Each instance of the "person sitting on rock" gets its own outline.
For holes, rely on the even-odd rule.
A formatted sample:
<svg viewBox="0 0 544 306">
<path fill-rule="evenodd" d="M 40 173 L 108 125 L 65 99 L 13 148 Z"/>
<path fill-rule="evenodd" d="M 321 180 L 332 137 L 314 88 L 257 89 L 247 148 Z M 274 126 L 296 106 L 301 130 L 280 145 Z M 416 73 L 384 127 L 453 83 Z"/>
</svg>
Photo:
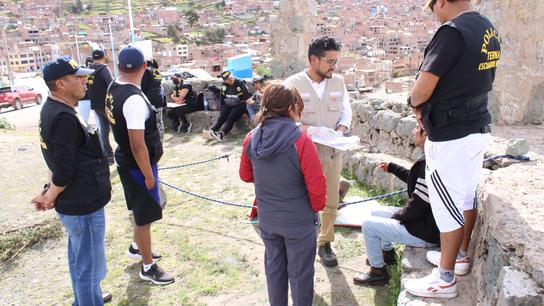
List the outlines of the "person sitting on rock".
<svg viewBox="0 0 544 306">
<path fill-rule="evenodd" d="M 384 162 L 378 163 L 378 169 L 387 172 L 392 173 L 407 184 L 409 198 L 404 207 L 378 207 L 371 212 L 371 216 L 363 221 L 362 228 L 367 257 L 367 262 L 370 266 L 370 271 L 353 278 L 353 282 L 358 285 L 370 286 L 375 285 L 384 285 L 388 283 L 389 279 L 385 264 L 396 264 L 396 254 L 392 243 L 396 242 L 415 247 L 432 247 L 438 245 L 440 241 L 440 233 L 433 216 L 429 201 L 427 187 L 425 180 L 425 156 L 421 156 L 409 170 L 397 164 Z M 424 130 L 417 127 L 413 130 L 415 146 L 423 148 L 427 134 Z"/>
<path fill-rule="evenodd" d="M 255 91 L 252 97 L 246 101 L 247 106 L 247 110 L 251 120 L 254 120 L 256 115 L 259 111 L 261 106 L 261 99 L 263 87 L 264 79 L 263 77 L 253 78 L 252 84 Z"/>
<path fill-rule="evenodd" d="M 221 141 L 223 140 L 224 136 L 228 134 L 234 125 L 234 124 L 246 111 L 246 101 L 251 97 L 247 88 L 247 87 L 243 81 L 234 77 L 229 71 L 224 71 L 221 76 L 224 82 L 221 88 L 220 105 L 220 116 L 211 128 L 209 132 L 209 137 Z"/>
<path fill-rule="evenodd" d="M 171 96 L 173 102 L 181 105 L 171 110 L 168 115 L 174 120 L 174 126 L 176 133 L 190 133 L 192 125 L 186 118 L 186 114 L 204 110 L 203 104 L 197 102 L 196 95 L 191 85 L 184 83 L 184 80 L 180 74 L 175 74 L 172 80 L 175 86 Z"/>
</svg>

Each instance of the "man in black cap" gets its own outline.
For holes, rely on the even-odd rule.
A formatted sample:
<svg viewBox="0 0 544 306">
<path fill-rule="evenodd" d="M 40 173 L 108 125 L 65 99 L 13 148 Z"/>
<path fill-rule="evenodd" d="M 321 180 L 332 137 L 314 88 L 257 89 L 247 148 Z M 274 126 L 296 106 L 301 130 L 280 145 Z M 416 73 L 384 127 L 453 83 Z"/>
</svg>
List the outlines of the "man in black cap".
<svg viewBox="0 0 544 306">
<path fill-rule="evenodd" d="M 243 114 L 246 110 L 246 105 L 245 101 L 251 97 L 244 82 L 234 77 L 229 71 L 224 71 L 221 76 L 224 82 L 221 88 L 220 102 L 221 106 L 220 112 L 220 116 L 211 128 L 209 132 L 209 136 L 219 141 L 223 140 L 224 136 L 228 134 L 234 125 L 234 124 Z M 223 124 L 225 124 L 222 129 Z"/>
<path fill-rule="evenodd" d="M 174 277 L 162 270 L 153 260 L 161 257 L 152 253 L 151 248 L 151 223 L 158 220 L 162 219 L 162 208 L 160 202 L 158 172 L 157 164 L 163 153 L 162 143 L 157 122 L 157 111 L 140 89 L 141 80 L 146 68 L 146 62 L 141 51 L 131 45 L 120 50 L 118 62 L 119 76 L 109 87 L 106 100 L 106 111 L 118 146 L 115 152 L 115 160 L 118 166 L 118 172 L 123 188 L 128 209 L 133 211 L 134 219 L 134 243 L 130 246 L 127 254 L 132 258 L 143 259 L 143 264 L 139 275 L 141 279 L 150 281 L 155 284 L 169 284 L 174 282 Z"/>
<path fill-rule="evenodd" d="M 113 79 L 111 72 L 106 64 L 107 58 L 105 52 L 101 49 L 96 49 L 92 51 L 92 59 L 93 63 L 88 67 L 95 70 L 88 78 L 88 92 L 91 103 L 91 107 L 94 111 L 101 143 L 104 153 L 108 158 L 111 165 L 113 162 L 113 153 L 109 139 L 110 128 L 105 111 L 105 96 L 106 90 Z"/>
<path fill-rule="evenodd" d="M 191 85 L 184 82 L 183 78 L 180 73 L 175 73 L 172 79 L 174 86 L 171 96 L 172 101 L 180 106 L 176 107 L 171 110 L 169 115 L 174 121 L 174 128 L 177 133 L 190 133 L 192 126 L 192 124 L 187 120 L 185 115 L 191 113 L 204 110 L 204 107 L 202 103 L 197 103 L 196 95 Z"/>
<path fill-rule="evenodd" d="M 49 180 L 44 189 L 32 201 L 38 210 L 55 209 L 68 234 L 68 258 L 70 274 L 75 301 L 73 305 L 104 305 L 100 284 L 106 274 L 106 261 L 104 249 L 105 220 L 103 207 L 109 202 L 111 195 L 110 173 L 107 160 L 103 154 L 98 137 L 78 115 L 74 107 L 77 101 L 85 95 L 87 77 L 93 70 L 82 68 L 73 60 L 68 57 L 61 57 L 48 63 L 43 70 L 43 77 L 51 93 L 41 109 L 39 126 L 42 154 L 50 171 Z"/>
</svg>

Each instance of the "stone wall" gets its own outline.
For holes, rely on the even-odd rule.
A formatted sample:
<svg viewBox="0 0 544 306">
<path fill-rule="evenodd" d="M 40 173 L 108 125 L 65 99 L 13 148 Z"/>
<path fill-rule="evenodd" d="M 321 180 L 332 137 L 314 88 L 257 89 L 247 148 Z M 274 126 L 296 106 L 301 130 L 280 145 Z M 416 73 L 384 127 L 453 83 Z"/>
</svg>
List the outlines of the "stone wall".
<svg viewBox="0 0 544 306">
<path fill-rule="evenodd" d="M 362 142 L 368 147 L 368 151 L 375 153 L 380 152 L 400 156 L 414 161 L 423 154 L 422 150 L 414 146 L 413 141 L 412 131 L 417 125 L 416 119 L 404 102 L 396 101 L 389 101 L 381 99 L 374 99 L 362 98 L 352 103 L 353 116 L 352 125 L 352 134 L 360 137 Z"/>
<path fill-rule="evenodd" d="M 499 123 L 516 124 L 523 123 L 542 124 L 544 120 L 544 35 L 540 32 L 544 25 L 544 1 L 540 0 L 478 0 L 475 7 L 492 21 L 500 33 L 502 40 L 502 51 L 493 91 L 491 92 L 489 106 L 494 121 Z"/>
</svg>

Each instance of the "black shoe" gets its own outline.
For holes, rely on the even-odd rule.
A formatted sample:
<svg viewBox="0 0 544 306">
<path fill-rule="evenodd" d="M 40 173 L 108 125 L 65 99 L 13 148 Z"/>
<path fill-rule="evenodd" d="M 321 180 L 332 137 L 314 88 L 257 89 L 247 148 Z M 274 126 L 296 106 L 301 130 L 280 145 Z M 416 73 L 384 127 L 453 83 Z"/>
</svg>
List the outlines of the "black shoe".
<svg viewBox="0 0 544 306">
<path fill-rule="evenodd" d="M 389 277 L 386 267 L 378 268 L 371 267 L 369 273 L 364 273 L 360 275 L 353 278 L 353 282 L 357 285 L 370 286 L 385 286 L 389 281 Z"/>
<path fill-rule="evenodd" d="M 112 294 L 109 292 L 106 291 L 102 293 L 103 304 L 104 303 L 108 303 L 112 301 Z"/>
<path fill-rule="evenodd" d="M 383 259 L 386 265 L 395 265 L 397 261 L 395 249 L 392 249 L 387 251 L 383 250 L 382 251 Z M 371 266 L 370 261 L 369 263 L 368 257 L 365 262 L 367 266 Z"/>
<path fill-rule="evenodd" d="M 177 133 L 186 133 L 184 134 L 190 133 L 192 126 L 192 124 L 190 123 L 186 124 L 181 124 L 178 128 Z"/>
<path fill-rule="evenodd" d="M 134 249 L 132 245 L 133 244 L 131 244 L 128 249 L 127 254 L 128 257 L 134 259 L 142 260 L 142 257 L 139 249 Z M 156 254 L 152 252 L 152 259 L 155 260 L 161 259 L 163 257 L 159 254 Z"/>
<path fill-rule="evenodd" d="M 224 137 L 224 132 L 220 131 L 215 132 L 217 131 L 210 130 L 210 134 L 211 138 L 216 139 L 218 141 L 222 141 Z"/>
<path fill-rule="evenodd" d="M 143 280 L 151 281 L 153 284 L 160 285 L 165 285 L 173 283 L 176 280 L 173 276 L 166 272 L 155 263 L 154 262 L 150 269 L 146 272 L 142 266 L 141 270 L 139 274 L 139 277 Z"/>
<path fill-rule="evenodd" d="M 318 247 L 318 254 L 321 258 L 321 262 L 326 266 L 329 267 L 333 267 L 338 265 L 338 263 L 337 258 L 330 245 L 330 243 L 326 243 L 323 245 Z"/>
</svg>

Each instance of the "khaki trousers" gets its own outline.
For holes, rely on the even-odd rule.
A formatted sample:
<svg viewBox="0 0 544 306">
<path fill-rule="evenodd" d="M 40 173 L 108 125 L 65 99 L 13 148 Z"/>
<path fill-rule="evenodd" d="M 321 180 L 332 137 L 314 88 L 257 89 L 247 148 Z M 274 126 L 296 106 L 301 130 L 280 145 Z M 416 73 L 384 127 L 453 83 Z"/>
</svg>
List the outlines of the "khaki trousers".
<svg viewBox="0 0 544 306">
<path fill-rule="evenodd" d="M 326 243 L 334 241 L 334 226 L 336 219 L 339 202 L 339 194 L 340 174 L 342 167 L 342 152 L 316 144 L 317 145 L 320 158 L 323 169 L 323 172 L 326 177 L 327 189 L 327 198 L 325 208 L 320 214 L 321 225 L 317 241 L 319 247 Z"/>
</svg>

